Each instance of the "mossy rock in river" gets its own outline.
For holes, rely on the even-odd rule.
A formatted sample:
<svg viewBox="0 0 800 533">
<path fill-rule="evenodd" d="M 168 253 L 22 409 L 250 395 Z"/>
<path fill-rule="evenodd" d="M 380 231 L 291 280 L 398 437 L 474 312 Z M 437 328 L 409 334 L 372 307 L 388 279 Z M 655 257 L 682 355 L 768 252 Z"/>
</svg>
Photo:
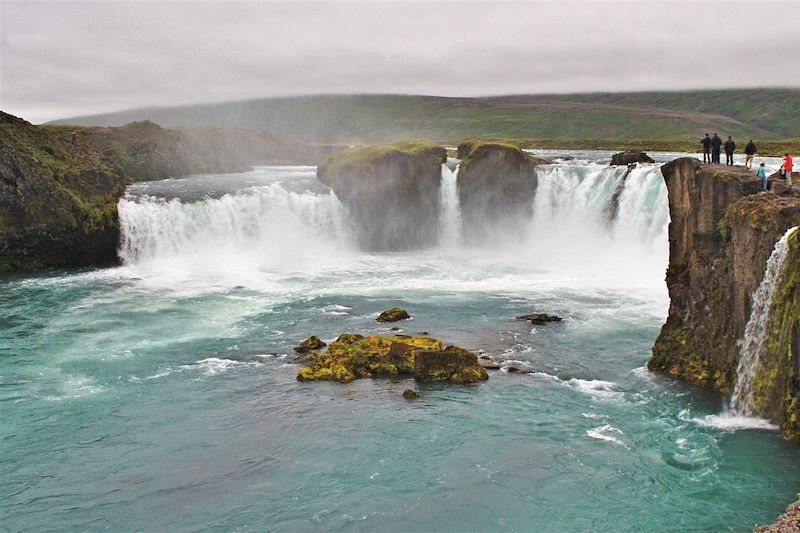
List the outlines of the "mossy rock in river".
<svg viewBox="0 0 800 533">
<path fill-rule="evenodd" d="M 401 308 L 395 307 L 381 313 L 376 319 L 377 321 L 384 322 L 394 322 L 411 318 L 408 312 Z"/>
<path fill-rule="evenodd" d="M 458 170 L 458 193 L 460 205 L 464 239 L 469 243 L 495 242 L 498 237 L 519 237 L 523 234 L 532 214 L 533 201 L 537 186 L 536 166 L 551 162 L 530 155 L 510 144 L 472 140 L 461 143 L 458 148 L 458 153 L 462 160 Z"/>
<path fill-rule="evenodd" d="M 337 381 L 345 383 L 358 379 L 385 376 L 412 376 L 419 381 L 452 381 L 458 383 L 470 383 L 488 378 L 485 372 L 478 364 L 475 354 L 465 349 L 452 346 L 445 348 L 441 341 L 428 337 L 415 337 L 404 335 L 382 336 L 367 336 L 345 333 L 328 346 L 326 353 L 317 353 L 312 356 L 312 363 L 299 369 L 297 377 L 298 381 Z M 425 353 L 420 363 L 417 359 L 420 353 Z"/>
<path fill-rule="evenodd" d="M 330 153 L 318 165 L 317 177 L 323 184 L 328 185 L 346 208 L 356 233 L 356 240 L 361 248 L 370 251 L 393 251 L 415 249 L 434 245 L 438 237 L 439 213 L 439 195 L 443 165 L 448 157 L 444 147 L 425 142 L 400 142 L 392 144 L 349 149 Z"/>
<path fill-rule="evenodd" d="M 478 362 L 477 356 L 468 350 L 455 346 L 449 346 L 441 351 L 420 351 L 415 358 L 414 375 L 415 380 L 423 382 L 449 381 L 455 383 L 464 384 L 487 380 L 488 376 L 487 372 Z"/>
</svg>

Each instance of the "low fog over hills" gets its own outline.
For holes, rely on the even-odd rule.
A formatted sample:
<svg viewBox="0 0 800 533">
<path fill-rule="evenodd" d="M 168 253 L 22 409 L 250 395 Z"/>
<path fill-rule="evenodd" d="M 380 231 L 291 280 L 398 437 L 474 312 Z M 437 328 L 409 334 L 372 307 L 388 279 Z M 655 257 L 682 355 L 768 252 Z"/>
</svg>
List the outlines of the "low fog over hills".
<svg viewBox="0 0 800 533">
<path fill-rule="evenodd" d="M 167 126 L 212 126 L 254 129 L 285 137 L 311 141 L 388 140 L 415 138 L 455 140 L 478 136 L 517 139 L 676 139 L 691 138 L 717 130 L 720 134 L 763 139 L 800 138 L 800 89 L 751 89 L 685 92 L 600 93 L 560 95 L 536 95 L 466 98 L 402 95 L 328 95 L 262 99 L 214 104 L 140 109 L 63 119 L 55 123 L 114 126 L 145 119 Z"/>
</svg>

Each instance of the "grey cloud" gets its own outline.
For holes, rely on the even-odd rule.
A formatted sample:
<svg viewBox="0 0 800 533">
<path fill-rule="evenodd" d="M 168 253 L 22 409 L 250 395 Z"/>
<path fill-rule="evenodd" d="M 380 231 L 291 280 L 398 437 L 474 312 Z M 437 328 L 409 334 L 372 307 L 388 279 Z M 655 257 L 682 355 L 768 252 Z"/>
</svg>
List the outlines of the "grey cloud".
<svg viewBox="0 0 800 533">
<path fill-rule="evenodd" d="M 795 54 L 800 48 L 800 34 L 793 29 L 800 15 L 800 5 L 793 3 L 515 3 L 511 4 L 419 3 L 324 4 L 320 3 L 31 3 L 3 2 L 2 9 L 0 108 L 34 121 L 141 106 L 166 105 L 297 94 L 349 92 L 394 92 L 461 96 L 493 94 L 761 86 L 800 86 Z"/>
</svg>

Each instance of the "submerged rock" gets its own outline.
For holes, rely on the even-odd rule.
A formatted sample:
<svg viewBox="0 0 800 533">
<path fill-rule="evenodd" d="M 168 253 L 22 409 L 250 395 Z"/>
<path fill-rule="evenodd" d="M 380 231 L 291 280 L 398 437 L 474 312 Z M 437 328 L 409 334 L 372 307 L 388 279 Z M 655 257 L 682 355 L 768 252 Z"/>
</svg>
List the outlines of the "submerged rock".
<svg viewBox="0 0 800 533">
<path fill-rule="evenodd" d="M 359 245 L 364 249 L 372 251 L 387 251 L 406 250 L 434 245 L 438 237 L 439 211 L 439 192 L 443 165 L 447 160 L 446 148 L 433 144 L 421 142 L 402 142 L 388 145 L 365 147 L 334 152 L 326 156 L 319 164 L 317 174 L 319 180 L 330 187 L 348 210 L 353 220 Z"/>
<path fill-rule="evenodd" d="M 313 354 L 311 363 L 298 371 L 297 380 L 302 381 L 314 381 L 327 380 L 345 383 L 358 379 L 384 376 L 413 375 L 419 381 L 451 381 L 457 383 L 468 383 L 489 378 L 478 364 L 475 354 L 467 350 L 453 346 L 444 347 L 441 341 L 427 337 L 414 337 L 406 335 L 380 336 L 364 336 L 349 333 L 340 335 L 338 339 L 329 345 L 326 352 Z"/>
<path fill-rule="evenodd" d="M 419 398 L 419 394 L 415 391 L 411 389 L 406 389 L 402 394 L 403 398 L 407 400 L 410 400 Z"/>
<path fill-rule="evenodd" d="M 525 320 L 529 321 L 533 324 L 538 325 L 547 323 L 552 322 L 560 322 L 564 319 L 555 315 L 551 315 L 544 313 L 536 313 L 532 314 L 528 314 L 516 317 L 516 319 L 521 320 Z"/>
<path fill-rule="evenodd" d="M 629 150 L 628 150 L 614 154 L 611 159 L 611 165 L 616 166 L 629 165 L 639 163 L 656 163 L 653 159 L 643 151 Z"/>
<path fill-rule="evenodd" d="M 294 350 L 299 353 L 307 353 L 311 351 L 318 350 L 328 345 L 316 336 L 312 336 L 300 343 L 298 346 L 294 347 Z"/>
<path fill-rule="evenodd" d="M 375 320 L 382 322 L 394 322 L 411 318 L 407 311 L 401 308 L 395 307 L 378 314 L 380 315 Z"/>
</svg>

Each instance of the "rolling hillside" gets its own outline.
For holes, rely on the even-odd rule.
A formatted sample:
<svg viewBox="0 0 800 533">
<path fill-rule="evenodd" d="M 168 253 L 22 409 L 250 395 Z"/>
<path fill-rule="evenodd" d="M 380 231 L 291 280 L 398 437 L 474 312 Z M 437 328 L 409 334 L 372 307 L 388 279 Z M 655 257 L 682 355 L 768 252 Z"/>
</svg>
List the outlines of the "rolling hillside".
<svg viewBox="0 0 800 533">
<path fill-rule="evenodd" d="M 164 126 L 207 126 L 253 129 L 284 137 L 321 142 L 388 141 L 413 138 L 452 141 L 474 137 L 518 139 L 643 139 L 656 140 L 695 139 L 705 132 L 716 132 L 738 138 L 753 137 L 762 140 L 800 138 L 800 89 L 753 89 L 720 91 L 512 96 L 476 98 L 457 98 L 407 95 L 328 95 L 264 99 L 216 104 L 140 109 L 60 120 L 56 123 L 115 126 L 138 120 L 151 120 Z"/>
</svg>

